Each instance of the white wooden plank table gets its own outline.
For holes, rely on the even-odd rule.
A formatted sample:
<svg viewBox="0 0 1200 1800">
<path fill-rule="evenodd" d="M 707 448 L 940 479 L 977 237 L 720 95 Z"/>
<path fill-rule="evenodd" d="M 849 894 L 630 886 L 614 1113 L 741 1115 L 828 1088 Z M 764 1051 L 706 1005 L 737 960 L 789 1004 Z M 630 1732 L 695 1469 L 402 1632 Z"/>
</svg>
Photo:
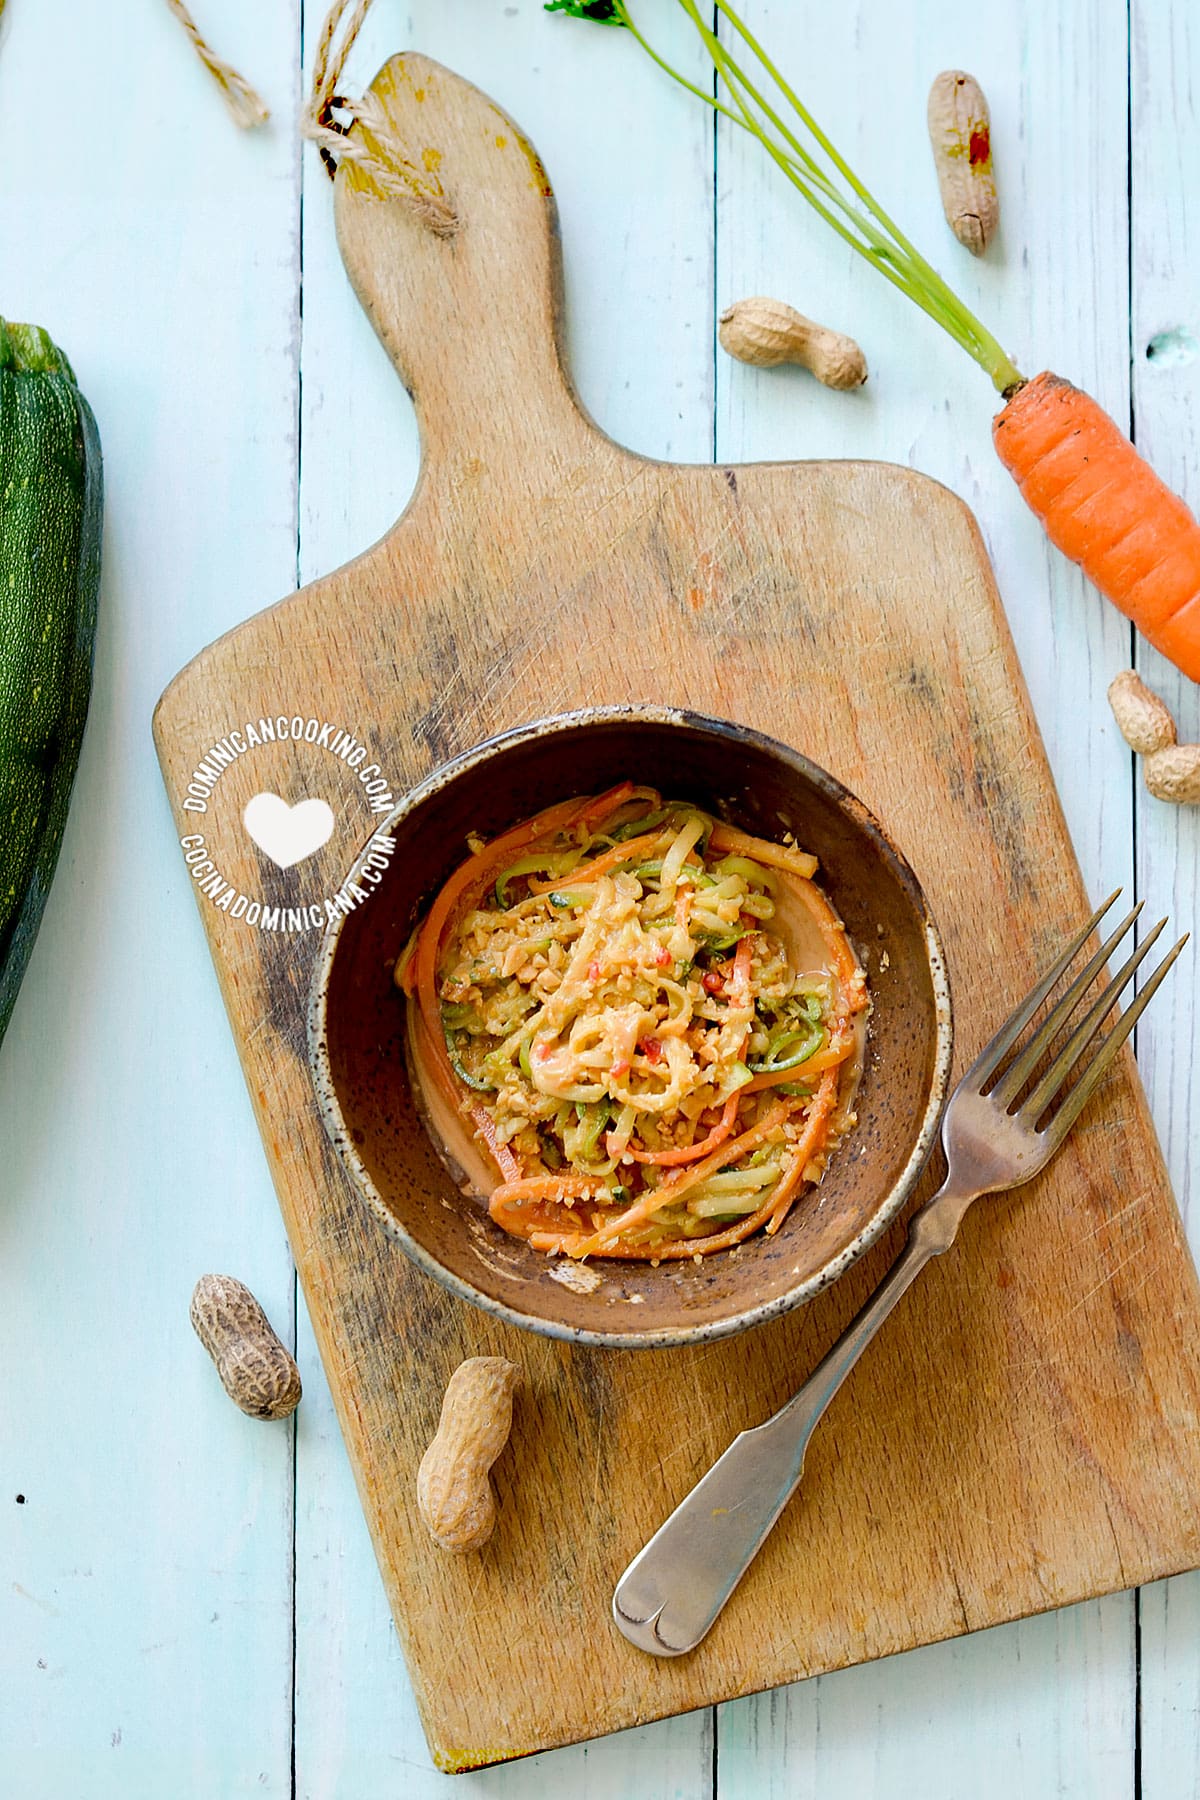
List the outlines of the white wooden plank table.
<svg viewBox="0 0 1200 1800">
<path fill-rule="evenodd" d="M 393 521 L 411 487 L 418 454 L 409 404 L 348 290 L 333 242 L 329 182 L 295 135 L 303 42 L 314 44 L 324 5 L 196 0 L 203 27 L 268 97 L 272 127 L 238 135 L 160 0 L 101 10 L 70 0 L 12 0 L 0 29 L 0 313 L 44 322 L 68 349 L 102 425 L 108 489 L 102 622 L 92 720 L 57 884 L 0 1066 L 0 1793 L 15 1800 L 178 1800 L 269 1793 L 313 1800 L 423 1800 L 452 1791 L 428 1761 L 161 791 L 148 728 L 153 701 L 179 665 L 225 627 L 359 549 Z M 961 492 L 984 528 L 1089 888 L 1126 886 L 1191 925 L 1200 881 L 1200 817 L 1146 801 L 1102 698 L 1108 679 L 1134 656 L 1130 631 L 1049 548 L 990 451 L 987 381 L 815 224 L 761 155 L 660 79 L 621 34 L 545 18 L 537 0 L 379 0 L 351 66 L 361 81 L 394 49 L 417 46 L 479 82 L 528 129 L 551 171 L 561 209 L 573 369 L 587 406 L 634 449 L 682 459 L 866 455 L 910 462 Z M 854 163 L 1023 362 L 1077 377 L 1133 429 L 1165 477 L 1200 505 L 1200 357 L 1145 355 L 1161 333 L 1200 332 L 1200 22 L 1184 0 L 1076 0 L 968 10 L 944 0 L 859 0 L 839 8 L 744 0 L 743 9 Z M 1193 1800 L 1200 1791 L 1200 1577 L 1187 1577 L 461 1780 L 461 1791 L 500 1800 L 556 1790 L 588 1800 L 807 1800 L 808 1796 Z M 230 1408 L 186 1321 L 191 1284 L 209 1267 L 238 1273 L 297 1341 L 306 1394 L 293 1426 L 264 1427 Z M 923 129 L 924 95 L 933 72 L 956 64 L 977 72 L 991 99 L 1005 227 L 984 263 L 961 254 L 942 224 Z M 861 338 L 873 372 L 863 393 L 835 396 L 796 371 L 753 373 L 714 351 L 716 307 L 749 292 L 774 292 Z M 1142 1025 L 1138 1053 L 1184 1211 L 1196 1174 L 1194 963 Z M 1200 738 L 1200 694 L 1139 645 L 1136 661 L 1176 708 L 1185 738 Z M 668 0 L 642 0 L 642 12 L 706 79 Z"/>
</svg>

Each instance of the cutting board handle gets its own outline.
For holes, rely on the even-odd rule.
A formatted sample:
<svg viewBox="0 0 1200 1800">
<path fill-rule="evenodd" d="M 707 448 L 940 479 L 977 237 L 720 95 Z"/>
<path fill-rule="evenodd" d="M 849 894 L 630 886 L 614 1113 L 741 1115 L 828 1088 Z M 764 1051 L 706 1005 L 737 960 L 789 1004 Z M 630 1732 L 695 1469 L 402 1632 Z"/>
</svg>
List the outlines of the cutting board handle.
<svg viewBox="0 0 1200 1800">
<path fill-rule="evenodd" d="M 447 236 L 431 228 L 420 207 L 385 192 L 365 164 L 343 158 L 336 178 L 335 211 L 340 249 L 353 287 L 415 402 L 421 430 L 424 480 L 449 473 L 459 480 L 464 459 L 485 470 L 531 469 L 578 456 L 596 430 L 579 410 L 560 352 L 561 274 L 556 210 L 552 190 L 537 154 L 517 125 L 479 89 L 425 56 L 409 52 L 391 58 L 369 89 L 386 118 L 392 142 L 400 148 L 416 182 L 440 188 L 457 220 Z M 377 142 L 361 122 L 354 129 L 368 148 Z"/>
</svg>

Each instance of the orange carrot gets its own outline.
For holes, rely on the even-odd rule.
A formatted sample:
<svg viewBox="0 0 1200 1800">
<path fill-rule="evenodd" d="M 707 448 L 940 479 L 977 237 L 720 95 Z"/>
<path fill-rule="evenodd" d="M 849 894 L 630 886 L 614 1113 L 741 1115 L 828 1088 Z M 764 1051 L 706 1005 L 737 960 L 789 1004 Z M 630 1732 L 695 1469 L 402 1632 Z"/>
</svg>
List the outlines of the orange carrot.
<svg viewBox="0 0 1200 1800">
<path fill-rule="evenodd" d="M 547 1199 L 523 1201 L 497 1199 L 498 1189 L 489 1202 L 489 1212 L 493 1221 L 510 1236 L 522 1238 L 534 1243 L 542 1233 L 584 1239 L 589 1221 L 594 1226 L 598 1216 L 592 1208 L 587 1207 L 586 1198 L 581 1198 L 579 1211 L 566 1200 L 557 1202 Z"/>
<path fill-rule="evenodd" d="M 707 1255 L 740 1243 L 763 1227 L 771 1215 L 774 1204 L 773 1197 L 755 1212 L 722 1231 L 693 1238 L 673 1239 L 653 1244 L 608 1243 L 602 1250 L 582 1247 L 594 1244 L 595 1239 L 580 1233 L 533 1231 L 528 1235 L 532 1248 L 546 1252 L 562 1252 L 576 1259 L 586 1254 L 603 1256 L 608 1259 L 658 1262 Z"/>
<path fill-rule="evenodd" d="M 832 1068 L 826 1075 L 809 1110 L 805 1131 L 798 1143 L 791 1171 L 756 1211 L 719 1232 L 695 1238 L 674 1239 L 658 1243 L 628 1244 L 612 1239 L 613 1230 L 634 1224 L 633 1207 L 592 1234 L 563 1228 L 567 1220 L 550 1220 L 541 1208 L 522 1208 L 523 1216 L 516 1219 L 499 1216 L 505 1210 L 500 1197 L 520 1190 L 564 1185 L 560 1178 L 533 1179 L 494 1191 L 490 1208 L 493 1218 L 512 1234 L 526 1237 L 535 1250 L 572 1256 L 598 1255 L 609 1259 L 655 1261 L 678 1260 L 712 1253 L 738 1244 L 764 1227 L 778 1231 L 792 1205 L 805 1168 L 826 1138 L 838 1087 L 838 1072 Z M 698 1172 L 690 1171 L 685 1181 L 670 1184 L 671 1199 L 685 1186 L 691 1186 Z M 771 1109 L 770 1128 L 780 1121 L 788 1109 L 781 1106 Z M 660 1205 L 667 1196 L 667 1183 L 654 1195 Z M 766 1114 L 755 1132 L 760 1134 L 769 1125 Z M 639 1204 L 643 1215 L 648 1217 L 647 1195 Z M 721 1160 L 715 1156 L 705 1170 L 706 1174 Z"/>
<path fill-rule="evenodd" d="M 852 987 L 853 978 L 859 973 L 859 966 L 846 938 L 845 926 L 823 895 L 809 880 L 791 876 L 790 886 L 808 909 L 819 929 L 829 952 L 834 971 L 842 991 L 842 995 L 847 1011 L 861 1010 L 866 1004 L 865 988 L 860 983 Z"/>
<path fill-rule="evenodd" d="M 849 1058 L 856 1044 L 853 1032 L 847 1032 L 801 1063 L 776 1071 L 768 1071 L 755 1076 L 740 1092 L 753 1093 L 784 1083 L 806 1082 L 811 1076 L 834 1069 Z"/>
<path fill-rule="evenodd" d="M 564 1253 L 569 1254 L 574 1244 L 582 1239 L 583 1233 L 569 1233 L 540 1229 L 531 1229 L 526 1232 L 515 1230 L 506 1225 L 504 1227 L 512 1235 L 525 1236 L 533 1249 L 546 1254 Z"/>
<path fill-rule="evenodd" d="M 756 1211 L 721 1231 L 692 1238 L 671 1239 L 654 1243 L 633 1244 L 620 1242 L 608 1244 L 601 1250 L 594 1249 L 595 1237 L 578 1232 L 534 1228 L 526 1234 L 532 1247 L 543 1252 L 560 1252 L 577 1259 L 584 1255 L 600 1255 L 608 1259 L 658 1262 L 703 1256 L 739 1243 L 760 1230 L 770 1217 L 775 1203 L 772 1196 Z"/>
<path fill-rule="evenodd" d="M 712 851 L 734 853 L 776 869 L 784 870 L 808 879 L 816 872 L 818 865 L 817 857 L 791 847 L 778 844 L 749 835 L 723 822 L 718 822 L 713 829 L 709 841 Z"/>
<path fill-rule="evenodd" d="M 1052 540 L 1135 625 L 1144 637 L 1193 680 L 1200 681 L 1200 524 L 1182 500 L 1161 481 L 1114 422 L 1093 399 L 1062 378 L 1045 371 L 1019 388 L 992 424 L 996 451 Z"/>
<path fill-rule="evenodd" d="M 478 1134 L 484 1141 L 493 1160 L 508 1182 L 518 1181 L 522 1176 L 521 1164 L 508 1146 L 500 1141 L 491 1117 L 481 1105 L 473 1104 L 467 1109 L 476 1126 Z"/>
<path fill-rule="evenodd" d="M 633 797 L 636 791 L 634 783 L 626 780 L 586 803 L 573 823 L 590 831 Z"/>
<path fill-rule="evenodd" d="M 741 1090 L 737 1090 L 726 1102 L 720 1121 L 704 1139 L 687 1147 L 660 1151 L 629 1150 L 628 1154 L 637 1162 L 668 1167 L 684 1165 L 707 1155 L 726 1141 L 733 1132 L 736 1123 Z"/>
<path fill-rule="evenodd" d="M 531 891 L 537 893 L 546 892 L 558 887 L 572 887 L 589 884 L 629 861 L 637 861 L 649 850 L 654 848 L 665 836 L 661 830 L 621 842 L 590 861 L 581 864 L 567 874 L 558 876 L 548 881 L 530 881 Z"/>
<path fill-rule="evenodd" d="M 514 1178 L 494 1190 L 491 1199 L 502 1206 L 530 1199 L 546 1199 L 559 1200 L 569 1197 L 591 1197 L 602 1184 L 602 1177 L 563 1172 Z"/>
<path fill-rule="evenodd" d="M 560 803 L 497 838 L 472 855 L 448 880 L 434 901 L 419 934 L 413 959 L 413 976 L 421 1009 L 431 1037 L 435 1040 L 441 1028 L 436 993 L 437 960 L 443 938 L 455 913 L 475 888 L 475 897 L 481 894 L 492 874 L 514 854 L 535 840 L 574 821 L 582 810 L 576 801 Z"/>
<path fill-rule="evenodd" d="M 608 1254 L 610 1242 L 621 1233 L 639 1224 L 742 1154 L 758 1148 L 787 1117 L 796 1103 L 780 1101 L 769 1107 L 755 1126 L 735 1138 L 727 1140 L 701 1163 L 694 1164 L 643 1194 L 623 1212 L 606 1222 L 592 1238 L 586 1240 L 588 1250 L 577 1250 L 574 1254 Z"/>
<path fill-rule="evenodd" d="M 662 71 L 715 111 L 734 117 L 848 246 L 904 293 L 983 369 L 1009 404 L 993 423 L 996 448 L 1051 538 L 1158 649 L 1194 681 L 1200 681 L 1200 520 L 1159 480 L 1118 427 L 1091 398 L 1048 372 L 1027 381 L 1001 343 L 902 233 L 830 141 L 731 0 L 717 0 L 722 29 L 719 39 L 707 8 L 680 0 L 720 81 L 698 83 L 693 66 L 677 68 L 641 35 L 624 0 L 596 8 L 571 0 L 553 0 L 553 5 L 582 17 L 598 11 L 629 28 Z M 980 146 L 967 145 L 971 161 Z"/>
<path fill-rule="evenodd" d="M 530 1201 L 547 1200 L 561 1202 L 569 1198 L 591 1198 L 601 1184 L 601 1178 L 571 1173 L 511 1178 L 493 1190 L 489 1204 L 493 1212 Z"/>
<path fill-rule="evenodd" d="M 464 1088 L 455 1075 L 448 1057 L 444 1032 L 439 1027 L 434 1034 L 429 1031 L 423 1014 L 418 1007 L 413 1016 L 413 1034 L 419 1058 L 432 1077 L 444 1098 L 455 1112 L 461 1111 L 464 1095 Z"/>
<path fill-rule="evenodd" d="M 783 1223 L 792 1204 L 797 1190 L 804 1178 L 804 1169 L 823 1144 L 828 1133 L 830 1119 L 837 1096 L 839 1081 L 837 1069 L 832 1068 L 824 1075 L 807 1118 L 804 1132 L 796 1146 L 794 1161 L 789 1172 L 773 1192 L 771 1216 L 766 1227 L 768 1234 L 773 1235 Z"/>
<path fill-rule="evenodd" d="M 738 942 L 729 983 L 730 1000 L 738 1007 L 753 1007 L 750 985 L 753 939 L 753 933 L 746 933 Z"/>
</svg>

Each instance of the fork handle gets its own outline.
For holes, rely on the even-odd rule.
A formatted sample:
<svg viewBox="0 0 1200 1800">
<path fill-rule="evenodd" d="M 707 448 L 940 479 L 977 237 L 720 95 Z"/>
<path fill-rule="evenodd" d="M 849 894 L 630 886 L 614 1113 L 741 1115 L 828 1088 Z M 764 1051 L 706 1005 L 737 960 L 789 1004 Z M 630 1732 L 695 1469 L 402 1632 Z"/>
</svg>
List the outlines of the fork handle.
<svg viewBox="0 0 1200 1800">
<path fill-rule="evenodd" d="M 968 1198 L 949 1192 L 949 1183 L 912 1217 L 905 1247 L 878 1288 L 794 1396 L 761 1425 L 742 1432 L 657 1531 L 620 1578 L 613 1596 L 613 1616 L 618 1629 L 641 1650 L 663 1657 L 686 1654 L 702 1640 L 751 1563 L 801 1479 L 807 1444 L 815 1427 L 851 1369 L 927 1262 L 951 1245 Z"/>
</svg>

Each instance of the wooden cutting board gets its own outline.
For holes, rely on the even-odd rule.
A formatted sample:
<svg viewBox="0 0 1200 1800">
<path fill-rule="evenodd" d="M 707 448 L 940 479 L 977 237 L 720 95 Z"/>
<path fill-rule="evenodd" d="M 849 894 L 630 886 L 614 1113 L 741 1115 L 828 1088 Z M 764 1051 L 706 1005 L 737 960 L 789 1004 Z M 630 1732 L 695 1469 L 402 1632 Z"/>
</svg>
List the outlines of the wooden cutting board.
<svg viewBox="0 0 1200 1800">
<path fill-rule="evenodd" d="M 946 489 L 901 467 L 860 463 L 687 467 L 645 461 L 610 441 L 582 414 L 560 362 L 558 249 L 551 187 L 531 145 L 488 98 L 428 60 L 409 54 L 388 63 L 373 88 L 415 164 L 440 182 L 459 220 L 446 238 L 344 161 L 337 177 L 337 225 L 350 278 L 418 407 L 425 458 L 416 494 L 398 526 L 363 556 L 229 633 L 176 677 L 155 716 L 158 751 L 301 1278 L 435 1761 L 451 1771 L 511 1758 L 1153 1579 L 1200 1563 L 1200 1296 L 1133 1063 L 1123 1063 L 1051 1169 L 1022 1192 L 976 1207 L 953 1254 L 927 1272 L 837 1400 L 812 1445 L 802 1491 L 709 1637 L 694 1655 L 664 1664 L 634 1650 L 610 1625 L 611 1587 L 629 1558 L 738 1430 L 766 1416 L 811 1368 L 897 1252 L 900 1226 L 832 1290 L 782 1322 L 700 1350 L 643 1353 L 583 1351 L 500 1326 L 414 1271 L 348 1187 L 325 1141 L 310 1086 L 303 1021 L 322 908 L 375 824 L 367 781 L 398 794 L 437 763 L 499 729 L 585 703 L 661 700 L 744 721 L 787 741 L 838 775 L 882 817 L 916 868 L 948 943 L 961 1066 L 1089 909 L 991 575 L 971 513 Z M 509 1355 L 524 1371 L 512 1440 L 495 1471 L 501 1523 L 484 1553 L 456 1559 L 432 1547 L 415 1513 L 414 1476 L 453 1366 L 476 1353 Z M 260 853 L 240 822 L 245 802 L 261 792 L 331 803 L 334 830 L 321 850 L 284 869 Z"/>
</svg>

